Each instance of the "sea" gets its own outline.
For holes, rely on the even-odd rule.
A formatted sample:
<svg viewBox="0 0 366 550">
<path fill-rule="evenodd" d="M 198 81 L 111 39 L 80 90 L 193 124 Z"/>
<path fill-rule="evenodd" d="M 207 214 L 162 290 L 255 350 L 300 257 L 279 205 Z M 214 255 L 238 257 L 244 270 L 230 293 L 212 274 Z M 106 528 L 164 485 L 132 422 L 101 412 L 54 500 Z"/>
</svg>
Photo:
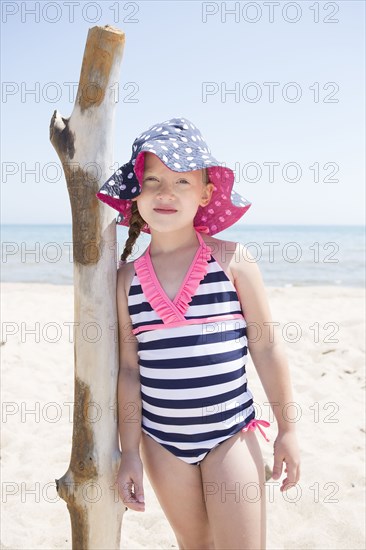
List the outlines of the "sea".
<svg viewBox="0 0 366 550">
<path fill-rule="evenodd" d="M 265 285 L 281 287 L 297 286 L 332 285 L 358 287 L 365 287 L 365 227 L 357 225 L 351 226 L 329 225 L 242 225 L 238 224 L 214 236 L 220 239 L 233 241 L 242 243 L 250 253 L 249 261 L 255 260 L 260 269 Z M 58 285 L 73 285 L 72 224 L 58 225 L 22 225 L 1 225 L 1 282 L 46 283 Z M 150 235 L 142 233 L 138 239 L 134 248 L 134 254 L 128 258 L 129 262 L 140 256 L 150 241 Z M 125 227 L 117 226 L 116 264 L 121 254 L 128 234 Z"/>
</svg>

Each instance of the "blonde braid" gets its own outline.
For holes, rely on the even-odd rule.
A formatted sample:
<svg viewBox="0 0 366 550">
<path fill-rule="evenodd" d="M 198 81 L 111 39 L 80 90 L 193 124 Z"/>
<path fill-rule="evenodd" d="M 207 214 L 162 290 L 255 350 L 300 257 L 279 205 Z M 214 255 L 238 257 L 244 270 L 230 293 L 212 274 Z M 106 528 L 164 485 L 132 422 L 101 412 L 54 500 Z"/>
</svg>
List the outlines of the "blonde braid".
<svg viewBox="0 0 366 550">
<path fill-rule="evenodd" d="M 132 249 L 137 239 L 141 232 L 142 227 L 147 224 L 141 216 L 138 209 L 137 202 L 133 201 L 131 205 L 131 216 L 129 222 L 128 238 L 127 238 L 123 252 L 121 256 L 119 265 L 126 263 L 126 258 L 131 255 Z"/>
</svg>

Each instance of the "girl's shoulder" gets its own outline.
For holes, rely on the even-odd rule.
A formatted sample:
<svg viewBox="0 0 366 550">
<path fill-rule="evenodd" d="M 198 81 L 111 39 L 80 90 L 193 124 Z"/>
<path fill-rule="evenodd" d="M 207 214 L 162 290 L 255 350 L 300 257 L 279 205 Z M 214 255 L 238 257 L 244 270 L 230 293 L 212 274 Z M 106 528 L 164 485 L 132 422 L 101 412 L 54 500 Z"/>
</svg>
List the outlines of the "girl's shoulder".
<svg viewBox="0 0 366 550">
<path fill-rule="evenodd" d="M 125 291 L 126 297 L 127 298 L 129 293 L 132 282 L 133 279 L 135 274 L 134 263 L 133 261 L 129 261 L 131 262 L 127 262 L 119 267 L 117 271 L 117 280 L 121 280 L 120 281 L 123 286 Z"/>
<path fill-rule="evenodd" d="M 217 238 L 203 233 L 200 234 L 205 242 L 205 243 L 209 245 L 215 249 L 220 249 L 223 247 L 234 248 L 234 251 L 237 244 L 235 241 L 231 241 Z"/>
<path fill-rule="evenodd" d="M 125 289 L 126 295 L 128 297 L 129 292 L 131 285 L 133 279 L 135 274 L 135 263 L 139 258 L 145 254 L 147 249 L 145 249 L 140 255 L 132 261 L 128 261 L 124 264 L 119 267 L 117 271 L 117 277 L 123 279 L 123 285 Z"/>
<path fill-rule="evenodd" d="M 215 238 L 215 237 L 203 234 L 202 236 L 206 244 L 210 246 L 212 251 L 212 255 L 225 271 L 233 283 L 234 283 L 239 274 L 245 271 L 249 274 L 250 266 L 255 260 L 246 247 L 240 242 Z"/>
</svg>

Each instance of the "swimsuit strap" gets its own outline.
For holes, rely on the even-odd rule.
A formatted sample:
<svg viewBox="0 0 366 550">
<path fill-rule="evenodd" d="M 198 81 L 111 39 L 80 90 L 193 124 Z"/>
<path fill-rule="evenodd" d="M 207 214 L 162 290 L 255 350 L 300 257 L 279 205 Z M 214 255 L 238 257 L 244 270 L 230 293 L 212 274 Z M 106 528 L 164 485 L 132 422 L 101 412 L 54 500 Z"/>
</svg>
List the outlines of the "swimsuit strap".
<svg viewBox="0 0 366 550">
<path fill-rule="evenodd" d="M 204 242 L 204 241 L 200 233 L 200 227 L 196 227 L 194 228 L 200 244 L 201 247 Z"/>
<path fill-rule="evenodd" d="M 240 431 L 244 432 L 249 431 L 247 430 L 254 431 L 257 426 L 265 439 L 269 442 L 271 440 L 269 440 L 260 426 L 260 424 L 265 427 L 269 427 L 270 423 L 264 420 L 261 420 L 253 419 Z"/>
</svg>

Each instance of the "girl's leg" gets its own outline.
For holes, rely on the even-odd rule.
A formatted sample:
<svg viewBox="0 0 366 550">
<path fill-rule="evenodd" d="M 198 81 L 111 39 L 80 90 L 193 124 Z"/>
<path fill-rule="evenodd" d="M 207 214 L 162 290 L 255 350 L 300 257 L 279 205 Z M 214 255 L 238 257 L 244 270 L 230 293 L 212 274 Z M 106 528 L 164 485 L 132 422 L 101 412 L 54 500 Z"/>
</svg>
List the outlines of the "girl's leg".
<svg viewBox="0 0 366 550">
<path fill-rule="evenodd" d="M 214 549 L 203 495 L 201 474 L 199 466 L 188 464 L 176 457 L 148 435 L 142 432 L 141 443 L 141 455 L 145 471 L 163 510 L 175 534 L 180 549 Z"/>
<path fill-rule="evenodd" d="M 200 465 L 207 512 L 212 531 L 215 547 L 219 549 L 262 550 L 266 549 L 266 515 L 265 468 L 260 447 L 254 432 L 249 431 L 245 433 L 239 432 L 225 441 L 208 453 Z"/>
</svg>

